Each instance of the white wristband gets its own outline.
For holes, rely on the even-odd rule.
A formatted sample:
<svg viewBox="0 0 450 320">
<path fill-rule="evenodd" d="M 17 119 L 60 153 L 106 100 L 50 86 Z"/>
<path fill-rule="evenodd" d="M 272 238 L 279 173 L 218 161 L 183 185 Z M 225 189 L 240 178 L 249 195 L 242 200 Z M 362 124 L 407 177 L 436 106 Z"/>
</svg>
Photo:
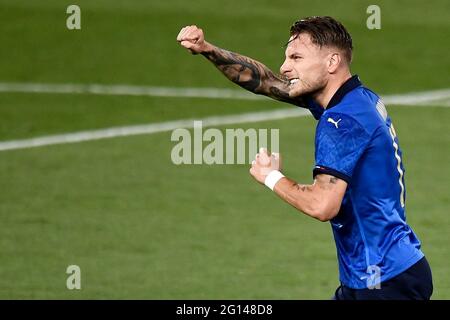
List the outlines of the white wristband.
<svg viewBox="0 0 450 320">
<path fill-rule="evenodd" d="M 273 170 L 266 176 L 265 181 L 265 185 L 271 189 L 273 191 L 274 188 L 276 184 L 281 178 L 285 177 L 281 172 L 277 170 Z"/>
</svg>

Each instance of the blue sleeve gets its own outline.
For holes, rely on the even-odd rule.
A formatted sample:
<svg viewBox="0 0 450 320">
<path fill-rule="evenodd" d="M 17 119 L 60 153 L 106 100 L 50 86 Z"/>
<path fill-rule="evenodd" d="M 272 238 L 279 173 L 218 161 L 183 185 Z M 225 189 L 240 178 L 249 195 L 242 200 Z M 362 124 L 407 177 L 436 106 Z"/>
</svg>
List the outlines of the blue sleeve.
<svg viewBox="0 0 450 320">
<path fill-rule="evenodd" d="M 370 140 L 370 136 L 360 123 L 351 117 L 344 114 L 334 113 L 327 113 L 319 122 L 316 132 L 315 149 L 315 167 L 313 173 L 314 177 L 318 174 L 329 174 L 341 179 L 349 183 L 356 165 Z"/>
</svg>

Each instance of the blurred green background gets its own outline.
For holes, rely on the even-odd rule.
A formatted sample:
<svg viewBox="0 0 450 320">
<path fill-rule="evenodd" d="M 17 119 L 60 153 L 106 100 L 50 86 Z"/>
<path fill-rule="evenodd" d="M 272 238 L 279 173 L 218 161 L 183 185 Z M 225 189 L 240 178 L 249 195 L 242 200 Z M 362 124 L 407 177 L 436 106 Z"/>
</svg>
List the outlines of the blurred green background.
<svg viewBox="0 0 450 320">
<path fill-rule="evenodd" d="M 170 132 L 10 151 L 0 151 L 0 216 L 2 223 L 0 238 L 0 299 L 329 299 L 339 283 L 335 248 L 329 224 L 317 222 L 300 214 L 250 178 L 247 165 L 174 165 L 171 160 Z M 330 15 L 343 22 L 352 34 L 355 48 L 353 68 L 365 85 L 382 95 L 450 88 L 450 40 L 450 1 L 443 1 L 246 1 L 212 1 L 76 0 L 81 9 L 81 30 L 71 31 L 66 28 L 66 9 L 73 1 L 49 0 L 0 0 L 0 83 L 119 84 L 146 86 L 235 88 L 205 58 L 190 55 L 175 42 L 178 32 L 185 25 L 196 24 L 204 29 L 207 40 L 219 46 L 256 58 L 277 71 L 284 58 L 283 45 L 289 36 L 289 27 L 297 19 L 311 15 Z M 0 92 L 0 142 L 53 134 L 126 125 L 277 109 L 289 106 L 269 100 L 221 100 L 196 98 Z M 435 290 L 433 299 L 450 299 L 449 240 L 450 127 L 449 100 L 428 106 L 388 106 L 403 150 L 406 172 L 408 221 L 419 236 L 433 271 Z M 286 174 L 304 183 L 311 181 L 315 120 L 311 117 L 226 126 L 226 128 L 279 128 L 281 150 Z M 72 264 L 80 265 L 82 273 L 82 291 L 66 289 L 66 267 Z M 366 9 L 372 3 L 381 7 L 382 30 L 368 30 Z"/>
</svg>

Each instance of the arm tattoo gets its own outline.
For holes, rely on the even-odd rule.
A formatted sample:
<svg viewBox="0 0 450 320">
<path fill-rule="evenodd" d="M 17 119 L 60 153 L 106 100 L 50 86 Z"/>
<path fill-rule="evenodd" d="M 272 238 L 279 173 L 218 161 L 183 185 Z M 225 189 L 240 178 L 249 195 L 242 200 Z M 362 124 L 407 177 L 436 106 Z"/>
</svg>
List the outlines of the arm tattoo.
<svg viewBox="0 0 450 320">
<path fill-rule="evenodd" d="M 332 185 L 336 185 L 338 181 L 338 178 L 331 176 L 326 177 L 325 175 L 317 175 L 315 179 L 315 182 L 318 182 L 319 189 L 320 188 L 324 190 L 329 190 L 333 188 L 334 186 Z"/>
<path fill-rule="evenodd" d="M 307 188 L 307 186 L 306 185 L 302 185 L 298 184 L 295 182 L 294 184 L 293 182 L 293 187 L 295 187 L 298 191 L 302 190 L 300 191 L 305 192 Z"/>
<path fill-rule="evenodd" d="M 260 85 L 260 81 L 261 77 L 260 70 L 250 59 L 222 49 L 216 48 L 218 49 L 212 51 L 203 53 L 204 56 L 209 60 L 228 78 L 235 83 L 252 92 L 255 92 Z"/>
<path fill-rule="evenodd" d="M 289 98 L 289 84 L 288 80 L 276 75 L 264 65 L 259 62 L 245 56 L 219 48 L 215 47 L 210 51 L 201 53 L 216 66 L 227 78 L 245 89 L 254 93 L 268 96 L 274 99 L 293 104 L 299 106 L 307 108 L 307 105 L 304 99 L 300 97 Z"/>
</svg>

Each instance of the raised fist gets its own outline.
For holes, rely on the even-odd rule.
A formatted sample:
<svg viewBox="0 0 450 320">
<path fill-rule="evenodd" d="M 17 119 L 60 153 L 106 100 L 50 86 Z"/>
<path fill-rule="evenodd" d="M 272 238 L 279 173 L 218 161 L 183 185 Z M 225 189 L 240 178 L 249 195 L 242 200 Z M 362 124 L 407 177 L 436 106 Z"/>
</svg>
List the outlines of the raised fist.
<svg viewBox="0 0 450 320">
<path fill-rule="evenodd" d="M 204 52 L 207 48 L 208 44 L 204 39 L 204 35 L 203 30 L 194 25 L 190 25 L 192 26 L 187 26 L 181 29 L 177 37 L 177 41 L 184 47 L 189 50 L 192 54 L 196 54 Z"/>
</svg>

